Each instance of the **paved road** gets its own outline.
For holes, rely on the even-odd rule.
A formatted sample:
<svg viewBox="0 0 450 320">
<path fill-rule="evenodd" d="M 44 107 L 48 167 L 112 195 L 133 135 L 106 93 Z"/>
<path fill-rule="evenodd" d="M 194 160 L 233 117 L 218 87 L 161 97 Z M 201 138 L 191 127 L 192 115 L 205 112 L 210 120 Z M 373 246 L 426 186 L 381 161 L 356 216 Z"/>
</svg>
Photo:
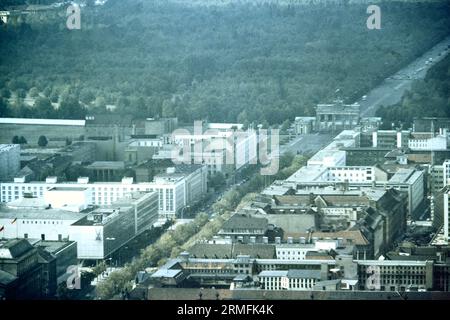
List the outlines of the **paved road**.
<svg viewBox="0 0 450 320">
<path fill-rule="evenodd" d="M 314 134 L 306 134 L 298 136 L 287 144 L 280 147 L 280 154 L 283 154 L 287 152 L 290 152 L 294 154 L 299 153 L 315 153 L 321 149 L 329 143 L 335 135 L 331 134 L 323 133 L 316 133 Z"/>
<path fill-rule="evenodd" d="M 414 61 L 406 67 L 387 79 L 380 85 L 367 94 L 367 99 L 364 101 L 358 101 L 361 105 L 361 116 L 367 117 L 375 115 L 375 111 L 382 105 L 387 106 L 392 105 L 400 101 L 405 91 L 411 88 L 412 82 L 416 79 L 423 79 L 430 67 L 450 53 L 448 46 L 450 46 L 450 36 Z M 431 57 L 432 61 L 427 62 Z"/>
</svg>

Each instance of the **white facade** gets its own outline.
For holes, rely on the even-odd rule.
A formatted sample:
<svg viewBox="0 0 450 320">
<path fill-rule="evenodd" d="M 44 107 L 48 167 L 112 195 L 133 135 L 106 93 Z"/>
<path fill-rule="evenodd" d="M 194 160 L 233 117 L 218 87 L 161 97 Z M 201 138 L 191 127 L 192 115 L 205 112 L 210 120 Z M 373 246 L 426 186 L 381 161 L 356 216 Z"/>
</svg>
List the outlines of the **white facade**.
<svg viewBox="0 0 450 320">
<path fill-rule="evenodd" d="M 408 196 L 408 208 L 410 214 L 415 211 L 417 207 L 421 204 L 424 198 L 424 175 L 422 171 L 411 169 L 401 169 L 388 181 L 387 185 L 394 188 L 398 190 L 407 192 Z"/>
<path fill-rule="evenodd" d="M 20 144 L 0 144 L 0 181 L 6 181 L 11 180 L 20 169 Z"/>
<path fill-rule="evenodd" d="M 129 145 L 129 146 L 134 147 L 150 147 L 161 148 L 163 147 L 163 143 L 162 139 L 156 138 L 158 139 L 136 139 L 130 142 Z"/>
<path fill-rule="evenodd" d="M 324 251 L 335 250 L 338 246 L 338 240 L 318 240 L 313 244 L 298 243 L 276 244 L 276 258 L 280 260 L 287 260 L 302 261 L 306 259 L 306 254 L 311 251 L 326 250 Z"/>
<path fill-rule="evenodd" d="M 46 202 L 42 199 L 27 199 L 14 201 L 8 204 L 4 204 L 0 209 L 0 226 L 4 227 L 0 234 L 0 238 L 30 238 L 46 240 L 56 240 L 60 241 L 69 237 L 69 228 L 71 224 L 83 218 L 86 214 L 58 209 L 50 208 Z"/>
<path fill-rule="evenodd" d="M 229 166 L 235 169 L 239 169 L 247 164 L 256 164 L 257 160 L 257 135 L 255 130 L 241 131 L 242 125 L 236 124 L 209 124 L 207 130 L 203 132 L 203 127 L 199 122 L 195 122 L 194 127 L 194 132 L 192 133 L 184 129 L 175 130 L 172 134 L 172 141 L 176 146 L 173 150 L 171 158 L 183 163 L 206 164 L 211 174 L 218 172 L 223 172 Z M 238 130 L 237 132 L 233 128 Z"/>
<path fill-rule="evenodd" d="M 440 135 L 438 136 L 427 139 L 409 139 L 408 142 L 408 146 L 411 150 L 416 151 L 424 150 L 422 151 L 431 150 L 446 150 L 447 148 L 447 137 L 445 136 Z"/>
<path fill-rule="evenodd" d="M 78 259 L 104 259 L 138 235 L 152 226 L 156 221 L 158 213 L 158 205 L 157 194 L 153 192 L 151 193 L 135 193 L 126 198 L 120 200 L 113 205 L 98 209 L 91 212 L 84 218 L 71 225 L 69 229 L 70 239 L 77 242 Z"/>
<path fill-rule="evenodd" d="M 68 211 L 79 212 L 86 209 L 88 207 L 89 201 L 91 198 L 91 191 L 87 188 L 68 188 L 54 187 L 44 191 L 44 200 L 46 204 L 51 204 L 52 208 L 59 209 L 67 210 Z"/>
<path fill-rule="evenodd" d="M 443 186 L 445 186 L 449 184 L 450 184 L 450 160 L 445 160 L 443 163 L 442 168 L 443 166 L 443 182 L 442 180 Z"/>
<path fill-rule="evenodd" d="M 291 275 L 291 271 L 262 271 L 258 276 L 260 282 L 265 290 L 311 290 L 314 286 L 318 279 L 314 278 L 315 277 L 301 276 L 302 275 L 297 276 Z"/>
<path fill-rule="evenodd" d="M 203 181 L 199 184 L 198 180 L 190 181 L 181 176 L 172 178 L 170 177 L 157 177 L 153 182 L 137 183 L 133 183 L 133 178 L 125 178 L 120 182 L 101 182 L 89 183 L 88 180 L 81 180 L 77 183 L 69 182 L 58 183 L 57 181 L 39 182 L 6 182 L 0 184 L 0 198 L 1 202 L 10 202 L 24 197 L 24 194 L 30 193 L 35 197 L 43 198 L 46 191 L 53 188 L 59 189 L 64 188 L 70 189 L 73 188 L 85 187 L 91 195 L 87 204 L 96 205 L 109 205 L 130 193 L 137 191 L 147 192 L 154 191 L 158 193 L 159 199 L 159 214 L 161 218 L 172 218 L 181 208 L 191 204 L 193 201 L 197 201 L 199 196 L 206 191 L 206 179 L 203 172 Z M 201 185 L 202 189 L 199 189 Z"/>
<path fill-rule="evenodd" d="M 279 244 L 277 245 L 276 246 L 276 258 L 282 260 L 294 260 L 298 261 L 305 260 L 307 252 L 316 250 L 314 245 L 308 244 Z"/>
</svg>

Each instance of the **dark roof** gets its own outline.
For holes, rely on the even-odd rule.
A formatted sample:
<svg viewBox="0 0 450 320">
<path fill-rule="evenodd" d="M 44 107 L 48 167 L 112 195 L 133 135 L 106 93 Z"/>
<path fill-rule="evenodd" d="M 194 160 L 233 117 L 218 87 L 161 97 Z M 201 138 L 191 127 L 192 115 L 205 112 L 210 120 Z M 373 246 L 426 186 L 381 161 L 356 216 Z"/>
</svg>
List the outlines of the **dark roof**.
<svg viewBox="0 0 450 320">
<path fill-rule="evenodd" d="M 239 255 L 247 255 L 252 258 L 267 259 L 272 259 L 276 257 L 275 245 L 269 244 L 221 244 L 201 243 L 197 243 L 189 249 L 189 253 L 190 253 L 192 257 L 201 258 L 207 258 L 226 259 L 235 258 Z"/>
<path fill-rule="evenodd" d="M 309 278 L 320 279 L 321 277 L 321 272 L 317 270 L 308 270 L 294 269 L 290 269 L 292 270 L 288 270 L 287 277 L 292 278 Z"/>
<path fill-rule="evenodd" d="M 11 239 L 13 240 L 8 240 L 4 242 L 0 242 L 0 250 L 1 250 L 5 249 L 9 251 L 12 258 L 16 258 L 19 257 L 30 250 L 34 248 L 33 247 L 27 240 L 23 239 Z"/>
<path fill-rule="evenodd" d="M 38 258 L 39 263 L 48 263 L 53 261 L 57 258 L 54 255 L 47 251 L 43 248 L 42 247 L 38 247 L 38 252 L 39 260 Z"/>
<path fill-rule="evenodd" d="M 0 270 L 0 285 L 5 286 L 6 286 L 13 282 L 18 278 L 9 273 L 2 270 Z"/>
<path fill-rule="evenodd" d="M 245 215 L 240 214 L 236 214 L 231 217 L 223 224 L 222 229 L 266 229 L 268 225 L 268 220 L 265 218 L 258 218 L 252 217 Z"/>
</svg>

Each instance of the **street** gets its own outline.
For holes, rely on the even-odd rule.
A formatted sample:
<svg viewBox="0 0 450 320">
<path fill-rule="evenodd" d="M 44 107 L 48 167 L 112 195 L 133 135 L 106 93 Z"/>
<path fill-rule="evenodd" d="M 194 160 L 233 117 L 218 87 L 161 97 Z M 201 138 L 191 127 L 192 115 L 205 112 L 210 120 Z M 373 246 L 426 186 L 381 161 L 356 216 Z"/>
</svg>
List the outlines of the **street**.
<svg viewBox="0 0 450 320">
<path fill-rule="evenodd" d="M 409 65 L 390 77 L 389 77 L 380 85 L 369 92 L 364 102 L 361 98 L 358 102 L 361 106 L 361 117 L 369 117 L 374 116 L 378 107 L 392 105 L 400 101 L 405 91 L 411 88 L 412 82 L 417 79 L 423 79 L 431 66 L 445 57 L 450 51 L 448 47 L 450 44 L 450 37 L 447 38 L 415 60 Z"/>
</svg>

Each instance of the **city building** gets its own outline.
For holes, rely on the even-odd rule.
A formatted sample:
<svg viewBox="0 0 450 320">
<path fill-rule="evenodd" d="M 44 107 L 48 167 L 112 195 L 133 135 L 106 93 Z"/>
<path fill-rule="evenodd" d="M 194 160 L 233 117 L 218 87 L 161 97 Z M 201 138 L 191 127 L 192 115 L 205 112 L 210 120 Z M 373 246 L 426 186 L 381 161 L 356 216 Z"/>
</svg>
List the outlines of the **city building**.
<svg viewBox="0 0 450 320">
<path fill-rule="evenodd" d="M 0 181 L 7 181 L 12 180 L 15 175 L 19 172 L 20 168 L 20 145 L 16 144 L 0 144 Z"/>
<path fill-rule="evenodd" d="M 51 207 L 43 198 L 23 198 L 0 206 L 0 238 L 10 239 L 19 238 L 24 238 L 59 241 L 62 241 L 69 238 L 69 226 L 84 217 L 90 209 L 80 212 L 74 210 L 70 211 Z"/>
<path fill-rule="evenodd" d="M 120 181 L 124 175 L 125 171 L 125 163 L 122 161 L 96 161 L 84 166 L 88 175 L 93 181 L 106 182 Z"/>
<path fill-rule="evenodd" d="M 97 260 L 102 260 L 108 257 L 115 251 L 144 231 L 150 228 L 156 222 L 158 215 L 158 196 L 154 191 L 149 193 L 134 193 L 110 206 L 106 206 L 93 210 L 87 215 L 70 225 L 69 230 L 69 238 L 77 243 L 77 249 L 78 259 Z"/>
<path fill-rule="evenodd" d="M 296 117 L 293 124 L 295 133 L 297 135 L 305 134 L 309 134 L 315 131 L 316 118 L 314 117 Z"/>
<path fill-rule="evenodd" d="M 415 132 L 411 133 L 411 137 L 408 141 L 408 148 L 414 151 L 426 151 L 447 150 L 447 129 L 440 130 L 438 136 L 433 133 L 419 133 Z"/>
<path fill-rule="evenodd" d="M 8 240 L 0 240 L 0 298 L 9 300 L 22 299 L 40 299 L 44 297 L 45 289 L 43 285 L 42 272 L 42 266 L 39 262 L 39 256 L 38 249 L 34 247 L 25 239 L 12 239 Z"/>
<path fill-rule="evenodd" d="M 229 237 L 233 242 L 250 243 L 259 243 L 263 242 L 263 237 L 265 236 L 269 226 L 268 222 L 266 218 L 259 218 L 253 217 L 249 215 L 243 214 L 235 214 L 227 220 L 222 226 L 221 230 L 218 232 L 218 236 L 223 237 Z"/>
<path fill-rule="evenodd" d="M 399 130 L 377 130 L 372 132 L 372 147 L 375 148 L 390 148 L 388 149 L 404 148 L 408 147 L 408 143 L 411 133 L 410 131 L 404 130 L 403 131 Z"/>
<path fill-rule="evenodd" d="M 45 182 L 26 182 L 24 179 L 18 178 L 13 182 L 0 183 L 1 194 L 0 195 L 1 202 L 10 202 L 22 198 L 27 194 L 31 194 L 35 197 L 43 197 L 45 192 L 52 188 L 57 188 L 62 192 L 66 187 L 68 192 L 75 188 L 86 188 L 91 195 L 88 200 L 88 205 L 109 205 L 130 193 L 136 191 L 142 191 L 146 192 L 155 191 L 159 194 L 159 205 L 160 217 L 164 219 L 172 218 L 186 206 L 190 206 L 201 200 L 207 189 L 207 178 L 206 167 L 199 165 L 182 165 L 172 168 L 168 168 L 166 173 L 157 175 L 152 182 L 133 183 L 133 178 L 123 178 L 121 182 L 90 182 L 88 178 L 79 178 L 77 182 L 58 182 L 57 178 L 53 177 L 47 178 Z"/>
<path fill-rule="evenodd" d="M 348 129 L 352 129 L 359 124 L 360 116 L 360 105 L 356 103 L 350 105 L 346 104 L 341 100 L 337 100 L 330 104 L 318 104 L 316 108 L 316 130 L 321 131 L 329 131 L 333 132 Z"/>
<path fill-rule="evenodd" d="M 391 260 L 357 260 L 359 290 L 394 291 L 425 290 L 429 290 L 433 288 L 433 261 L 413 261 Z"/>
</svg>

